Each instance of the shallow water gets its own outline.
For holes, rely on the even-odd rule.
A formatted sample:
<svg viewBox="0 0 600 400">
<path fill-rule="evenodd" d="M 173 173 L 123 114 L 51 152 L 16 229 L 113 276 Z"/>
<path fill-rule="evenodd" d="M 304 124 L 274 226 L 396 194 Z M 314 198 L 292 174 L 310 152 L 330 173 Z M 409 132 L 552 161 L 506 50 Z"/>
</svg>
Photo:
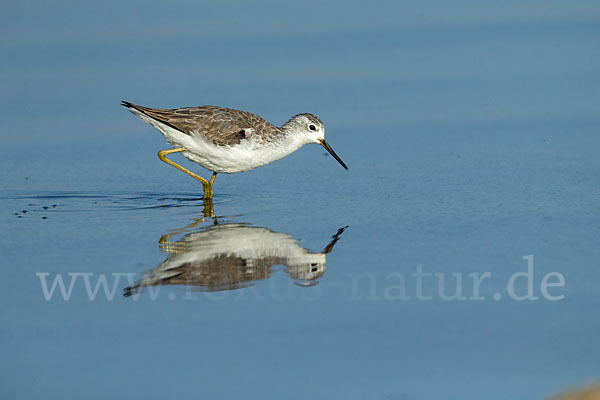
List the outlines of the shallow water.
<svg viewBox="0 0 600 400">
<path fill-rule="evenodd" d="M 214 6 L 202 8 L 203 24 L 196 23 L 200 9 L 185 3 L 186 14 L 166 5 L 126 5 L 117 13 L 102 5 L 57 4 L 56 9 L 11 4 L 3 15 L 2 74 L 13 78 L 1 82 L 2 145 L 0 149 L 2 252 L 0 361 L 2 398 L 83 398 L 261 397 L 265 398 L 510 399 L 545 398 L 600 378 L 597 315 L 600 248 L 600 174 L 598 119 L 600 8 L 585 2 L 504 3 L 495 5 L 466 1 L 450 5 L 440 2 L 388 3 L 376 9 L 356 4 L 318 5 L 319 13 L 271 4 L 267 8 L 276 25 L 255 8 Z M 212 103 L 251 110 L 278 124 L 297 112 L 313 112 L 326 122 L 328 141 L 351 169 L 346 172 L 318 146 L 308 146 L 273 164 L 242 174 L 217 176 L 214 204 L 204 203 L 198 183 L 156 159 L 157 151 L 166 148 L 161 134 L 118 107 L 121 98 L 156 107 Z M 155 47 L 169 48 L 172 58 L 156 57 Z M 225 14 L 236 27 L 224 30 Z M 65 292 L 51 286 L 62 278 Z"/>
</svg>

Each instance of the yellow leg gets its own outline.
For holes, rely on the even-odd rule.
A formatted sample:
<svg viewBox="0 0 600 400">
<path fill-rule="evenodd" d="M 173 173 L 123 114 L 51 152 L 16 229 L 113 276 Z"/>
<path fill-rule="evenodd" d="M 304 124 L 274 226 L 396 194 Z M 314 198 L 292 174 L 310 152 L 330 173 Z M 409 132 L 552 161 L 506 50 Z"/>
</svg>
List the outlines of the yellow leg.
<svg viewBox="0 0 600 400">
<path fill-rule="evenodd" d="M 214 225 L 218 224 L 217 218 L 214 213 L 213 203 L 212 199 L 204 199 L 203 217 L 197 219 L 186 227 L 174 230 L 162 236 L 159 240 L 159 248 L 165 252 L 185 252 L 186 250 L 182 250 L 187 244 L 183 241 L 169 241 L 170 238 L 175 235 L 179 235 L 196 228 L 200 224 L 204 223 L 206 218 L 212 218 Z"/>
<path fill-rule="evenodd" d="M 209 182 L 210 188 L 208 194 L 207 193 L 205 188 L 205 194 L 204 199 L 212 199 L 213 195 L 213 192 L 212 187 L 214 183 L 217 173 L 215 172 L 213 172 L 213 174 Z M 212 202 L 211 203 L 212 205 Z"/>
<path fill-rule="evenodd" d="M 166 155 L 186 151 L 187 149 L 183 147 L 179 148 L 160 151 L 158 154 L 160 160 L 168 164 L 189 175 L 201 182 L 203 186 L 204 194 L 203 199 L 209 199 L 213 197 L 212 185 L 216 176 L 214 172 L 210 182 L 204 178 L 190 171 L 171 160 L 165 157 Z"/>
</svg>

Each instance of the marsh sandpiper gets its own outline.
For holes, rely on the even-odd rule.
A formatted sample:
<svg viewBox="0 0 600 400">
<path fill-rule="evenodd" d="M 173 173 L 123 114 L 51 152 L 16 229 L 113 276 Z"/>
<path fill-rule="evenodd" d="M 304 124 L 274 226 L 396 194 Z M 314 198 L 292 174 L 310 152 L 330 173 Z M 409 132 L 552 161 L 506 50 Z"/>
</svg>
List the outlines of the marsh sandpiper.
<svg viewBox="0 0 600 400">
<path fill-rule="evenodd" d="M 325 140 L 324 136 L 325 130 L 323 123 L 316 115 L 305 113 L 295 115 L 280 127 L 274 126 L 262 118 L 249 112 L 215 106 L 206 106 L 169 109 L 153 109 L 123 101 L 122 105 L 134 114 L 159 130 L 174 148 L 160 151 L 158 155 L 161 160 L 202 182 L 205 200 L 213 197 L 212 187 L 217 173 L 234 173 L 247 171 L 270 163 L 290 154 L 306 144 L 317 143 L 324 147 L 344 168 L 348 169 L 346 165 Z M 188 159 L 199 164 L 212 172 L 211 180 L 203 178 L 165 157 L 173 153 L 180 153 Z"/>
</svg>

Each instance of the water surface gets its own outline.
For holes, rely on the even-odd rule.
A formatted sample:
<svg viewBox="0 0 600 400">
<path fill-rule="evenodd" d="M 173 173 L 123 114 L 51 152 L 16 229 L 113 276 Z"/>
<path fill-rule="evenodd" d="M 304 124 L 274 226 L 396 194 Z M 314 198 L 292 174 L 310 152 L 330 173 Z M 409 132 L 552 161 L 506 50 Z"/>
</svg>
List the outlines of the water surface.
<svg viewBox="0 0 600 400">
<path fill-rule="evenodd" d="M 6 5 L 0 42 L 2 82 L 0 147 L 1 263 L 0 393 L 5 398 L 64 398 L 65 393 L 89 399 L 179 397 L 257 398 L 514 399 L 546 398 L 600 378 L 597 315 L 600 247 L 599 77 L 600 8 L 589 2 L 464 2 L 383 2 L 376 7 L 353 3 L 285 5 L 267 2 L 259 6 L 132 2 L 114 9 L 108 5 L 71 3 Z M 214 204 L 208 208 L 201 199 L 201 185 L 158 160 L 156 153 L 166 147 L 160 134 L 119 107 L 121 99 L 156 107 L 215 104 L 254 111 L 278 125 L 297 112 L 314 112 L 326 123 L 328 141 L 351 169 L 346 172 L 318 146 L 308 146 L 278 162 L 247 173 L 217 176 Z M 507 285 L 515 273 L 526 273 L 531 262 L 531 300 L 513 299 Z M 52 295 L 47 293 L 57 276 L 74 285 L 67 301 L 57 285 Z M 158 283 L 127 291 L 166 265 Z M 530 283 L 523 277 L 514 280 L 514 295 L 526 297 Z M 99 279 L 106 279 L 108 294 L 102 287 L 91 297 Z M 472 278 L 485 276 L 477 293 Z"/>
</svg>

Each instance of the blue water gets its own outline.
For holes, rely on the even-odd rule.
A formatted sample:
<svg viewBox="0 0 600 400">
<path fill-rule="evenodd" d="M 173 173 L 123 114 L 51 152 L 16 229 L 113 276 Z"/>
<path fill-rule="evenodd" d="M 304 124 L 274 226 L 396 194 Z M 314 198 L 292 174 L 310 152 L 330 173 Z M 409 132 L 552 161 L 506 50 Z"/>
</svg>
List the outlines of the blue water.
<svg viewBox="0 0 600 400">
<path fill-rule="evenodd" d="M 583 1 L 464 1 L 259 3 L 133 2 L 118 4 L 71 2 L 23 2 L 3 5 L 0 20 L 0 140 L 0 223 L 2 227 L 0 282 L 0 397 L 14 399 L 211 397 L 215 398 L 544 399 L 600 378 L 597 313 L 600 249 L 600 111 L 600 5 Z M 314 112 L 325 122 L 327 140 L 351 169 L 347 172 L 319 147 L 312 144 L 273 164 L 246 173 L 216 177 L 214 207 L 202 202 L 199 183 L 159 161 L 155 153 L 167 147 L 161 135 L 118 105 L 124 99 L 155 108 L 214 104 L 252 111 L 279 125 L 298 112 Z M 154 275 L 151 271 L 168 262 L 201 277 L 191 285 L 161 281 L 125 298 L 126 288 Z M 286 242 L 300 257 L 251 257 L 239 250 L 256 231 L 265 234 L 260 246 Z M 302 263 L 325 249 L 346 225 L 316 272 Z M 44 292 L 58 276 L 74 287 L 67 301 L 57 287 L 50 297 Z M 211 292 L 214 277 L 240 288 Z M 84 279 L 93 289 L 103 276 L 110 293 L 101 288 L 91 300 Z M 532 274 L 513 279 L 514 297 L 508 292 L 511 275 L 528 272 L 529 260 Z M 176 156 L 181 163 L 207 177 L 210 173 Z M 485 275 L 476 294 L 470 274 Z M 245 227 L 223 239 L 222 232 L 235 224 Z M 459 276 L 463 300 L 446 298 L 456 292 Z M 235 268 L 224 270 L 225 247 Z"/>
</svg>

